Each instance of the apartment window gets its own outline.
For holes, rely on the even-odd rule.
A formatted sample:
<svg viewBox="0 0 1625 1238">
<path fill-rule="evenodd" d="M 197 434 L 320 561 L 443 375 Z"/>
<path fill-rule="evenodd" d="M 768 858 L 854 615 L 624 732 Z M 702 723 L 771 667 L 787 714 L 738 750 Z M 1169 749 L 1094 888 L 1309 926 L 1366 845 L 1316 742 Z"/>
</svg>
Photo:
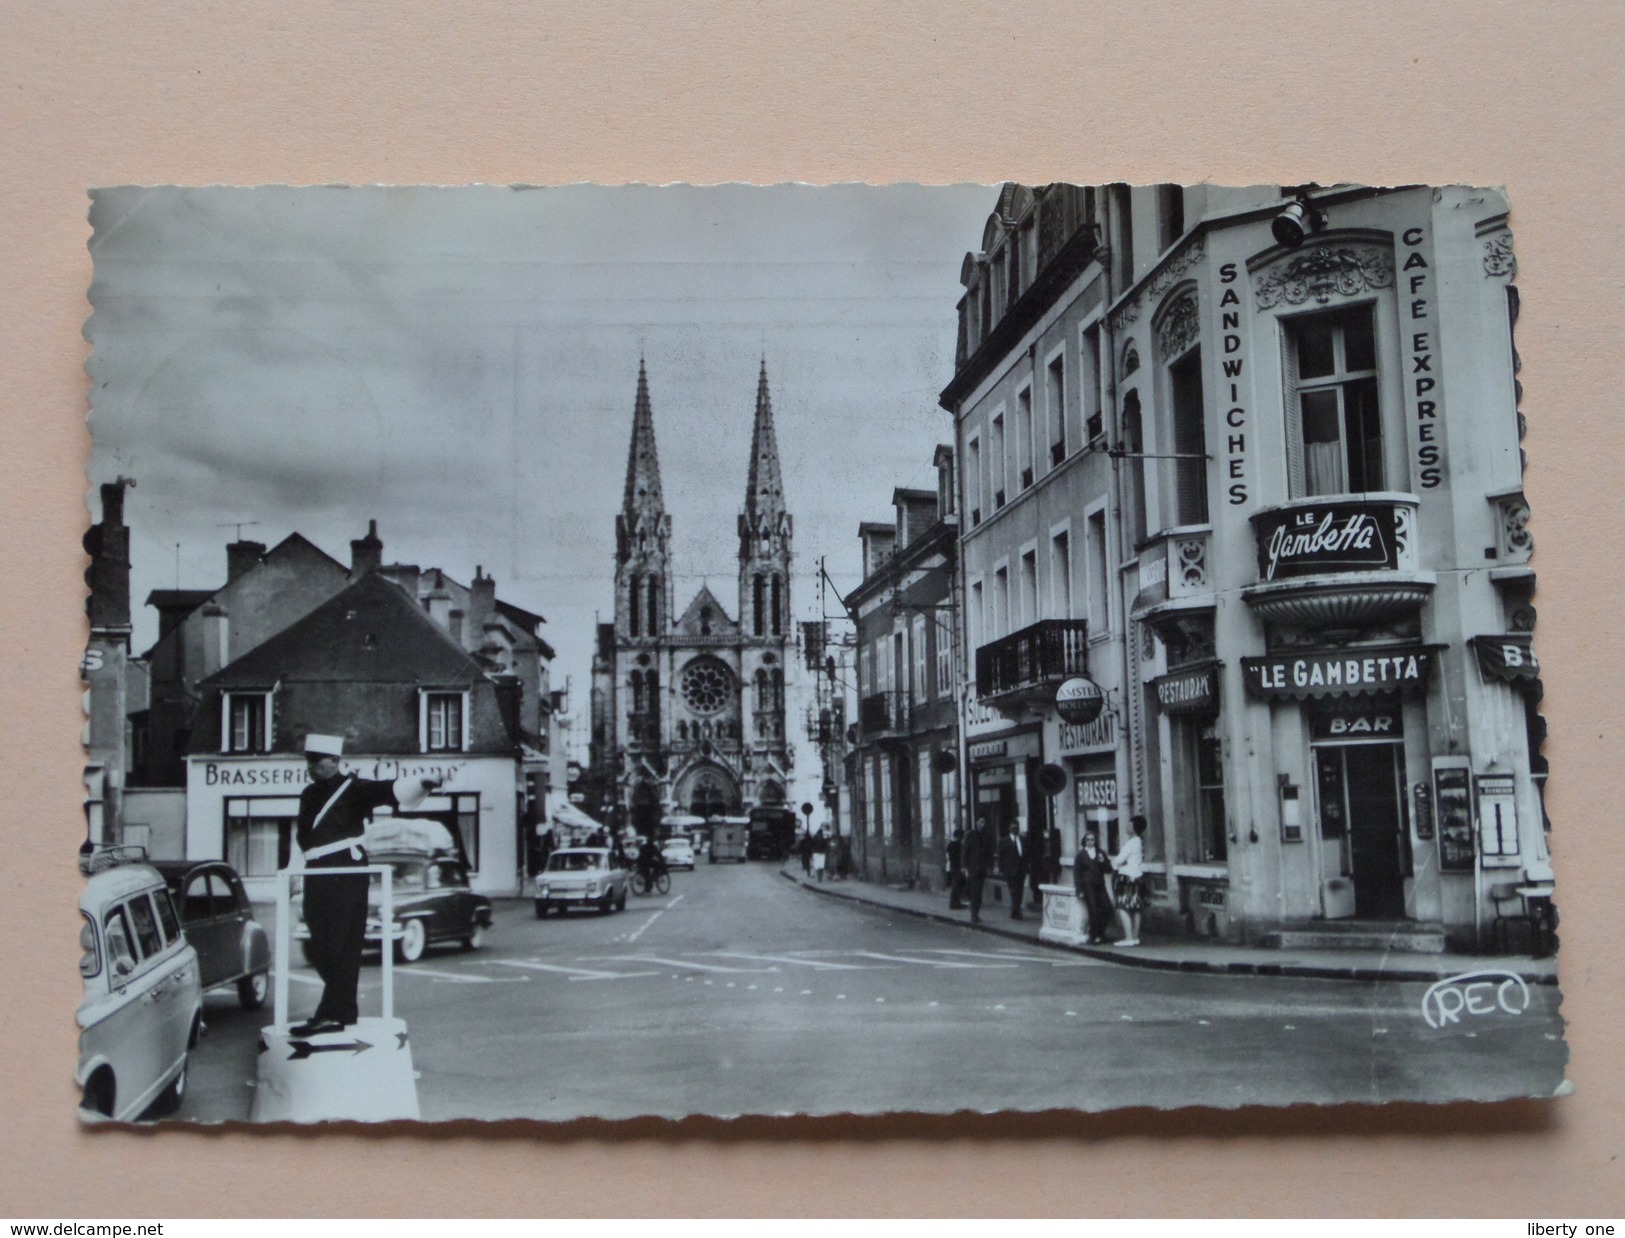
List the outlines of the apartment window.
<svg viewBox="0 0 1625 1238">
<path fill-rule="evenodd" d="M 270 750 L 270 692 L 232 692 L 225 694 L 223 714 L 224 728 L 222 751 L 228 753 L 262 753 Z"/>
<path fill-rule="evenodd" d="M 1227 856 L 1227 829 L 1225 820 L 1223 770 L 1219 737 L 1215 719 L 1200 717 L 1178 717 L 1170 720 L 1175 758 L 1177 835 L 1180 860 L 1187 863 L 1224 862 Z"/>
<path fill-rule="evenodd" d="M 1005 440 L 1005 426 L 1003 414 L 999 413 L 993 418 L 990 439 L 989 461 L 992 472 L 993 498 L 993 511 L 1002 508 L 1006 502 L 1007 466 Z"/>
<path fill-rule="evenodd" d="M 995 572 L 992 603 L 993 609 L 990 626 L 997 635 L 1001 637 L 1012 630 L 1009 623 L 1009 575 L 1007 567 L 1000 567 Z"/>
<path fill-rule="evenodd" d="M 1109 631 L 1109 576 L 1107 559 L 1105 511 L 1091 512 L 1087 518 L 1087 543 L 1089 592 L 1088 605 L 1088 626 L 1090 635 L 1103 635 Z"/>
<path fill-rule="evenodd" d="M 982 492 L 983 482 L 981 444 L 978 438 L 972 437 L 967 444 L 968 466 L 965 471 L 966 505 L 970 513 L 972 527 L 981 524 L 983 508 Z"/>
<path fill-rule="evenodd" d="M 1288 325 L 1288 374 L 1294 392 L 1289 404 L 1297 423 L 1289 429 L 1289 448 L 1293 449 L 1292 471 L 1300 493 L 1311 495 L 1358 493 L 1385 488 L 1372 307 L 1364 306 L 1294 319 Z"/>
<path fill-rule="evenodd" d="M 1207 468 L 1207 449 L 1201 373 L 1201 351 L 1198 347 L 1190 350 L 1169 368 L 1174 454 L 1174 519 L 1178 525 L 1204 524 L 1208 519 Z"/>
<path fill-rule="evenodd" d="M 1104 445 L 1105 431 L 1101 400 L 1099 376 L 1099 325 L 1095 324 L 1083 330 L 1080 347 L 1079 390 L 1084 440 L 1091 447 Z"/>
<path fill-rule="evenodd" d="M 1064 531 L 1054 534 L 1051 541 L 1050 581 L 1051 585 L 1050 610 L 1052 618 L 1063 619 L 1070 618 L 1072 589 L 1069 532 Z"/>
<path fill-rule="evenodd" d="M 928 657 L 926 630 L 926 617 L 922 614 L 913 616 L 911 638 L 913 645 L 913 665 L 914 671 L 912 689 L 913 698 L 918 701 L 923 701 L 929 698 Z"/>
<path fill-rule="evenodd" d="M 1024 490 L 1033 484 L 1034 476 L 1032 444 L 1033 440 L 1032 392 L 1030 386 L 1018 392 L 1014 448 L 1020 475 L 1020 490 Z"/>
<path fill-rule="evenodd" d="M 1036 548 L 1022 551 L 1019 563 L 1020 581 L 1019 615 L 1014 619 L 1013 626 L 1025 626 L 1037 621 L 1038 595 L 1036 557 Z"/>
<path fill-rule="evenodd" d="M 971 584 L 968 612 L 968 630 L 970 649 L 975 650 L 985 643 L 986 625 L 984 586 L 980 580 Z"/>
<path fill-rule="evenodd" d="M 953 692 L 952 645 L 948 632 L 942 625 L 938 624 L 935 631 L 936 647 L 936 693 L 939 698 L 949 698 Z"/>
<path fill-rule="evenodd" d="M 1138 391 L 1130 390 L 1123 398 L 1122 447 L 1126 457 L 1127 467 L 1125 477 L 1128 499 L 1126 507 L 1127 523 L 1126 551 L 1132 553 L 1144 542 L 1147 532 L 1146 485 L 1143 422 Z"/>
<path fill-rule="evenodd" d="M 460 692 L 425 692 L 421 698 L 422 747 L 425 752 L 453 752 L 466 750 L 465 707 L 465 694 Z"/>
<path fill-rule="evenodd" d="M 894 776 L 892 757 L 888 754 L 882 754 L 878 771 L 880 814 L 883 840 L 890 841 L 893 830 L 892 785 Z"/>
<path fill-rule="evenodd" d="M 1064 351 L 1051 360 L 1046 367 L 1046 411 L 1049 428 L 1049 449 L 1051 466 L 1057 466 L 1064 460 L 1067 453 L 1067 442 L 1065 396 L 1065 356 Z"/>
</svg>

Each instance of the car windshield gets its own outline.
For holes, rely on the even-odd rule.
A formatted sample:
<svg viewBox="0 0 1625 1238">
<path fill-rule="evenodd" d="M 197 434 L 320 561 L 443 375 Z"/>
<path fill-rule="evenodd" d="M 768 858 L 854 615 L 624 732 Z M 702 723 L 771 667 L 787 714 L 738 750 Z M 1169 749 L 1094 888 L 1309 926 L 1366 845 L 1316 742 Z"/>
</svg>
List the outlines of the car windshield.
<svg viewBox="0 0 1625 1238">
<path fill-rule="evenodd" d="M 558 872 L 594 870 L 603 867 L 603 857 L 597 853 L 587 852 L 561 852 L 551 857 L 547 871 Z"/>
</svg>

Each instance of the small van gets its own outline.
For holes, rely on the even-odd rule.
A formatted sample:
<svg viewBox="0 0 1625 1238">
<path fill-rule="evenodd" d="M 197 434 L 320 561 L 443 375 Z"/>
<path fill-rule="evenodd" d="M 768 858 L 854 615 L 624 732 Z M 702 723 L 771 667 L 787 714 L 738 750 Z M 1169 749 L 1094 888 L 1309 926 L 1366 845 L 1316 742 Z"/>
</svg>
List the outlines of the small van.
<svg viewBox="0 0 1625 1238">
<path fill-rule="evenodd" d="M 713 864 L 723 861 L 744 863 L 747 858 L 749 827 L 749 819 L 744 817 L 718 817 L 710 820 L 711 843 L 709 851 L 709 862 Z"/>
</svg>

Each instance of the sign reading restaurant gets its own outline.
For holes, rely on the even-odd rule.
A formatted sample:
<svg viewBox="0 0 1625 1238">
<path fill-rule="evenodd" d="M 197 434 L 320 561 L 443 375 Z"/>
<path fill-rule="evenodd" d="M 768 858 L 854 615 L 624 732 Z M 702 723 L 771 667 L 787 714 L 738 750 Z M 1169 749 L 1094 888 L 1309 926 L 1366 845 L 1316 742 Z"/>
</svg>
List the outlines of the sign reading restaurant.
<svg viewBox="0 0 1625 1238">
<path fill-rule="evenodd" d="M 1317 698 L 1363 693 L 1384 692 L 1424 685 L 1441 646 L 1410 646 L 1241 658 L 1244 681 L 1250 694 L 1264 698 Z"/>
<path fill-rule="evenodd" d="M 1398 566 L 1398 543 L 1395 534 L 1400 516 L 1397 504 L 1390 502 L 1338 502 L 1268 511 L 1254 515 L 1260 574 L 1266 581 L 1325 572 L 1364 570 L 1392 570 Z"/>
</svg>

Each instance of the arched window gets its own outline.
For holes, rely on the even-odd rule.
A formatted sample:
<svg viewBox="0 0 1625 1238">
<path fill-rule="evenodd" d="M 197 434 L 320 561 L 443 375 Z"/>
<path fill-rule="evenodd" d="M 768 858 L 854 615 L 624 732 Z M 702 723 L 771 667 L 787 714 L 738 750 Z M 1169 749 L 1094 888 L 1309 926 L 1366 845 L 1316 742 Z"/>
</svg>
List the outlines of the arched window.
<svg viewBox="0 0 1625 1238">
<path fill-rule="evenodd" d="M 647 621 L 646 630 L 650 636 L 658 635 L 661 629 L 660 615 L 662 598 L 661 577 L 657 574 L 650 574 L 647 583 Z"/>
<path fill-rule="evenodd" d="M 766 630 L 764 615 L 764 576 L 758 572 L 753 579 L 753 633 L 758 636 L 765 634 Z"/>
<path fill-rule="evenodd" d="M 630 676 L 631 700 L 631 708 L 633 713 L 642 713 L 644 709 L 644 678 L 641 671 L 633 671 Z"/>
<path fill-rule="evenodd" d="M 755 710 L 762 711 L 770 708 L 769 685 L 768 674 L 765 669 L 757 669 L 755 676 Z"/>
<path fill-rule="evenodd" d="M 772 634 L 776 636 L 782 635 L 783 627 L 782 611 L 781 578 L 776 572 L 771 578 L 771 600 Z"/>
<path fill-rule="evenodd" d="M 636 637 L 641 635 L 641 619 L 642 615 L 641 598 L 641 579 L 638 575 L 632 574 L 629 581 L 629 632 L 631 636 Z"/>
</svg>

